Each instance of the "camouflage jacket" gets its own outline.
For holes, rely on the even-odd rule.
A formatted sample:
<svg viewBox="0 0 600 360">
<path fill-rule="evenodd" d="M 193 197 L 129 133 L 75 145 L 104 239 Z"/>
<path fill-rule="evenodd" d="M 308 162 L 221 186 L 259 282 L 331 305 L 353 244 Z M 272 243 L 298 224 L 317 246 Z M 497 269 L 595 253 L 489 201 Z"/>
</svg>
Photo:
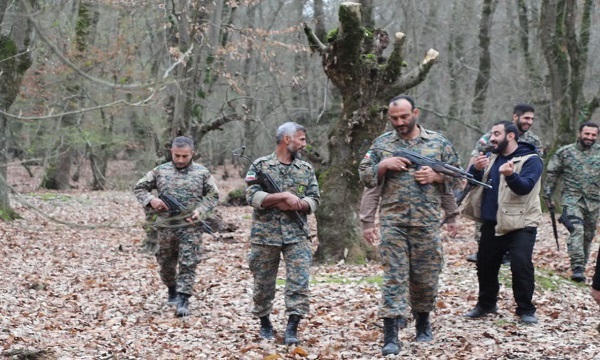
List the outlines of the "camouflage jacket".
<svg viewBox="0 0 600 360">
<path fill-rule="evenodd" d="M 476 145 L 471 154 L 471 157 L 475 157 L 479 155 L 479 153 L 487 153 L 490 145 L 491 130 L 485 134 L 478 140 Z M 532 144 L 538 149 L 538 153 L 540 153 L 540 156 L 543 156 L 543 149 L 542 144 L 540 138 L 531 131 L 527 131 L 519 136 L 518 141 L 525 142 Z"/>
<path fill-rule="evenodd" d="M 580 199 L 584 200 L 590 211 L 597 209 L 600 205 L 600 144 L 595 144 L 588 149 L 584 150 L 580 143 L 576 142 L 559 148 L 550 160 L 547 169 L 547 176 L 545 182 L 544 194 L 553 193 L 560 178 L 565 182 L 562 191 L 561 202 L 563 205 L 574 206 Z"/>
<path fill-rule="evenodd" d="M 209 212 L 217 205 L 219 198 L 219 191 L 215 181 L 208 169 L 201 165 L 193 162 L 185 168 L 179 169 L 172 162 L 168 162 L 158 166 L 147 173 L 143 178 L 138 181 L 133 190 L 136 197 L 139 202 L 146 207 L 150 207 L 150 201 L 157 196 L 152 194 L 152 190 L 156 190 L 159 195 L 165 193 L 174 197 L 184 206 L 187 211 L 192 211 L 197 208 L 201 214 Z M 164 218 L 168 216 L 168 212 L 163 212 L 158 215 Z"/>
<path fill-rule="evenodd" d="M 415 167 L 399 172 L 388 171 L 383 179 L 380 206 L 380 220 L 383 226 L 386 222 L 406 226 L 424 226 L 439 225 L 442 217 L 442 194 L 451 192 L 455 187 L 459 186 L 459 179 L 446 176 L 444 184 L 432 184 L 426 187 L 420 185 L 414 178 Z M 378 185 L 378 164 L 386 158 L 393 157 L 393 152 L 405 148 L 414 151 L 432 159 L 444 162 L 452 166 L 460 167 L 458 155 L 450 142 L 442 135 L 436 132 L 425 129 L 419 126 L 421 130 L 419 135 L 416 139 L 408 140 L 401 139 L 395 131 L 388 132 L 375 139 L 371 147 L 359 165 L 359 173 L 361 181 L 368 187 L 374 187 Z"/>
<path fill-rule="evenodd" d="M 261 208 L 262 203 L 268 194 L 263 190 L 259 184 L 255 184 L 246 187 L 246 198 L 248 203 L 254 207 L 253 216 L 253 221 L 250 238 L 251 243 L 266 245 L 279 246 L 308 240 L 302 230 L 287 213 L 275 208 Z M 278 187 L 284 192 L 290 192 L 308 203 L 310 207 L 310 213 L 316 211 L 320 202 L 320 196 L 318 184 L 313 168 L 309 163 L 295 158 L 291 165 L 281 164 L 274 153 L 257 159 L 250 168 L 246 176 L 246 181 L 252 181 L 256 175 L 254 167 L 270 175 Z M 308 233 L 307 214 L 299 212 L 301 218 L 304 223 L 304 228 Z"/>
</svg>

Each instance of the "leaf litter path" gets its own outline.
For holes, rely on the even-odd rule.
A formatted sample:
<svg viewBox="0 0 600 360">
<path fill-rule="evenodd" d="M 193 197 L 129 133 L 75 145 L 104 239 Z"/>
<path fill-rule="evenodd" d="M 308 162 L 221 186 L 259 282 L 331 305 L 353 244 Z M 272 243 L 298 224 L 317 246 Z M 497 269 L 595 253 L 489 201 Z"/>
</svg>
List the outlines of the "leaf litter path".
<svg viewBox="0 0 600 360">
<path fill-rule="evenodd" d="M 240 225 L 231 238 L 218 241 L 204 235 L 204 259 L 198 268 L 198 277 L 191 303 L 192 316 L 182 320 L 174 317 L 172 308 L 165 305 L 166 291 L 159 278 L 154 258 L 138 251 L 144 234 L 140 227 L 143 217 L 139 206 L 129 192 L 78 192 L 34 192 L 23 195 L 23 199 L 40 211 L 34 211 L 13 200 L 23 219 L 9 223 L 0 222 L 0 255 L 2 259 L 0 291 L 0 352 L 7 357 L 17 358 L 26 351 L 44 359 L 379 359 L 382 342 L 381 321 L 376 318 L 381 270 L 377 263 L 357 266 L 339 265 L 311 267 L 311 313 L 300 325 L 301 346 L 297 348 L 281 345 L 281 338 L 285 325 L 282 285 L 278 285 L 273 321 L 278 337 L 276 341 L 261 341 L 257 335 L 257 321 L 250 316 L 252 283 L 246 260 L 251 209 L 247 207 L 219 207 L 224 220 Z M 476 303 L 477 285 L 475 267 L 463 258 L 475 249 L 472 223 L 464 221 L 457 239 L 449 239 L 443 234 L 446 263 L 441 278 L 437 308 L 432 318 L 435 341 L 423 344 L 414 342 L 414 322 L 399 333 L 404 347 L 398 358 L 425 359 L 600 359 L 599 333 L 596 327 L 600 321 L 598 307 L 589 296 L 589 286 L 569 281 L 568 259 L 565 253 L 566 230 L 561 229 L 561 252 L 556 251 L 549 221 L 546 217 L 539 231 L 535 252 L 537 282 L 534 300 L 538 307 L 539 325 L 522 326 L 515 316 L 508 268 L 501 269 L 502 284 L 498 313 L 479 320 L 468 320 L 461 316 Z M 223 192 L 242 184 L 240 179 L 228 181 Z M 76 225 L 67 226 L 48 220 L 48 215 Z M 594 260 L 587 265 L 586 276 L 592 277 Z M 599 245 L 594 242 L 592 260 Z M 284 271 L 280 269 L 279 278 L 284 279 Z M 311 218 L 312 233 L 316 226 Z"/>
</svg>

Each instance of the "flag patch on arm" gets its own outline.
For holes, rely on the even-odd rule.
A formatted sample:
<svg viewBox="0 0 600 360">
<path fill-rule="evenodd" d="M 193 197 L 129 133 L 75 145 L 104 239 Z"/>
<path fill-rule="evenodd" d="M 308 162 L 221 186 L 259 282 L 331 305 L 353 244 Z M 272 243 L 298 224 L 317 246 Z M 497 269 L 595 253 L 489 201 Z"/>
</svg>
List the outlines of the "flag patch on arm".
<svg viewBox="0 0 600 360">
<path fill-rule="evenodd" d="M 249 171 L 246 176 L 245 180 L 246 182 L 250 182 L 256 180 L 256 173 L 253 171 Z"/>
</svg>

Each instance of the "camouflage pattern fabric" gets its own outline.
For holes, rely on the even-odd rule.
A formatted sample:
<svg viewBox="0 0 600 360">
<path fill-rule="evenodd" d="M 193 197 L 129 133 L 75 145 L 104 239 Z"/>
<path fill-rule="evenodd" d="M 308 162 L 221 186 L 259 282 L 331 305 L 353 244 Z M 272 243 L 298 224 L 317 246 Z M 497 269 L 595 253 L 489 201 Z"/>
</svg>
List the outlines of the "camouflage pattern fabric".
<svg viewBox="0 0 600 360">
<path fill-rule="evenodd" d="M 188 294 L 192 294 L 196 275 L 196 268 L 201 258 L 201 234 L 197 228 L 189 227 L 158 229 L 158 250 L 155 256 L 159 265 L 159 272 L 161 279 L 166 286 L 176 286 L 178 292 Z"/>
<path fill-rule="evenodd" d="M 409 305 L 413 311 L 426 312 L 434 309 L 438 278 L 443 265 L 442 247 L 437 233 L 442 220 L 442 194 L 451 192 L 457 185 L 458 179 L 446 176 L 445 184 L 431 184 L 426 189 L 414 180 L 414 167 L 408 171 L 396 172 L 388 171 L 383 181 L 380 208 L 381 236 L 380 252 L 384 266 L 384 281 L 382 289 L 382 303 L 379 310 L 379 317 L 407 317 Z M 359 166 L 359 174 L 362 182 L 368 187 L 375 187 L 378 181 L 377 177 L 378 165 L 383 159 L 393 156 L 392 152 L 401 148 L 407 148 L 420 154 L 456 167 L 460 167 L 458 156 L 451 143 L 441 134 L 421 128 L 420 134 L 416 139 L 406 140 L 400 138 L 395 131 L 385 133 L 375 140 Z"/>
<path fill-rule="evenodd" d="M 159 194 L 166 193 L 174 197 L 185 207 L 187 216 L 195 209 L 198 209 L 202 217 L 206 216 L 218 203 L 219 191 L 214 179 L 204 166 L 192 162 L 184 168 L 179 169 L 171 162 L 160 165 L 150 171 L 141 179 L 136 184 L 133 191 L 138 201 L 143 204 L 147 215 L 153 213 L 149 203 L 155 196 L 151 191 L 156 190 Z M 195 278 L 195 269 L 200 259 L 201 254 L 200 249 L 202 232 L 201 227 L 184 221 L 185 215 L 170 219 L 168 212 L 160 212 L 151 217 L 157 220 L 151 225 L 156 231 L 158 248 L 155 252 L 157 260 L 160 266 L 160 275 L 165 285 L 170 286 L 176 285 L 178 292 L 191 294 Z M 147 232 L 149 239 L 145 241 L 150 243 L 146 247 L 152 246 L 152 231 Z"/>
<path fill-rule="evenodd" d="M 284 212 L 276 208 L 262 209 L 256 201 L 258 196 L 264 194 L 260 185 L 256 184 L 246 187 L 246 201 L 254 207 L 252 228 L 250 238 L 250 243 L 277 246 L 294 243 L 306 240 L 306 236 L 297 224 Z M 283 192 L 289 192 L 310 203 L 315 206 L 319 206 L 320 198 L 318 183 L 314 171 L 309 163 L 295 158 L 291 165 L 281 164 L 274 153 L 258 159 L 254 162 L 254 166 L 264 172 L 269 174 Z M 247 181 L 253 180 L 256 175 L 252 166 L 245 177 Z M 308 228 L 306 214 L 300 213 L 300 217 L 305 224 L 304 228 L 308 232 Z"/>
<path fill-rule="evenodd" d="M 254 305 L 252 312 L 256 317 L 262 317 L 268 315 L 272 312 L 274 298 L 276 291 L 276 280 L 281 254 L 283 254 L 286 266 L 285 303 L 286 307 L 286 316 L 293 315 L 306 316 L 309 311 L 309 270 L 312 260 L 312 252 L 308 241 L 301 242 L 279 246 L 252 244 L 250 253 L 248 257 L 249 268 L 253 275 L 254 279 L 253 301 Z"/>
<path fill-rule="evenodd" d="M 438 229 L 434 227 L 415 227 L 397 226 L 392 223 L 386 223 L 381 229 L 381 242 L 379 250 L 383 264 L 384 274 L 382 295 L 383 301 L 378 314 L 379 318 L 394 318 L 398 317 L 408 319 L 411 307 L 413 312 L 431 312 L 435 307 L 435 303 L 438 287 L 438 281 L 443 265 L 443 256 L 442 243 L 438 233 Z"/>
<path fill-rule="evenodd" d="M 545 194 L 553 194 L 560 178 L 564 181 L 561 197 L 561 204 L 567 212 L 569 220 L 574 224 L 575 231 L 569 235 L 568 248 L 572 269 L 578 266 L 585 267 L 589 257 L 590 245 L 594 237 L 597 223 L 600 212 L 600 145 L 596 143 L 591 147 L 585 150 L 581 144 L 579 142 L 560 147 L 552 157 L 547 168 L 547 176 L 545 182 Z"/>
<path fill-rule="evenodd" d="M 141 252 L 149 254 L 154 255 L 158 252 L 158 231 L 153 225 L 158 218 L 158 214 L 150 208 L 145 207 L 144 209 L 146 222 L 143 227 L 146 235 L 140 247 Z"/>
<path fill-rule="evenodd" d="M 425 188 L 419 185 L 414 178 L 415 168 L 411 168 L 407 171 L 397 172 L 387 172 L 382 187 L 380 207 L 380 221 L 382 225 L 387 221 L 404 226 L 435 226 L 441 223 L 442 210 L 441 205 L 441 193 L 450 193 L 461 180 L 446 175 L 444 184 L 432 184 Z M 395 131 L 386 133 L 376 139 L 360 164 L 359 169 L 360 180 L 367 186 L 371 188 L 378 185 L 377 173 L 379 162 L 393 156 L 393 152 L 402 148 L 406 148 L 427 157 L 444 162 L 452 166 L 460 167 L 459 158 L 451 143 L 441 134 L 421 128 L 420 136 L 412 140 L 404 140 L 398 137 Z"/>
<path fill-rule="evenodd" d="M 248 203 L 254 207 L 252 228 L 250 237 L 251 249 L 248 260 L 250 269 L 254 277 L 254 290 L 253 295 L 254 305 L 253 314 L 260 317 L 270 314 L 275 294 L 276 278 L 280 255 L 282 252 L 286 266 L 286 284 L 285 293 L 286 315 L 296 314 L 304 317 L 309 312 L 309 273 L 312 257 L 310 242 L 297 224 L 284 212 L 276 208 L 261 208 L 259 198 L 264 198 L 265 194 L 259 184 L 246 187 L 246 196 Z M 269 174 L 282 191 L 291 193 L 310 203 L 311 211 L 315 211 L 320 201 L 320 194 L 316 177 L 311 165 L 296 158 L 289 166 L 281 164 L 274 153 L 258 159 L 254 163 L 255 167 Z M 246 177 L 247 182 L 253 179 L 256 175 L 251 165 Z M 300 213 L 307 232 L 308 230 L 306 214 Z"/>
</svg>

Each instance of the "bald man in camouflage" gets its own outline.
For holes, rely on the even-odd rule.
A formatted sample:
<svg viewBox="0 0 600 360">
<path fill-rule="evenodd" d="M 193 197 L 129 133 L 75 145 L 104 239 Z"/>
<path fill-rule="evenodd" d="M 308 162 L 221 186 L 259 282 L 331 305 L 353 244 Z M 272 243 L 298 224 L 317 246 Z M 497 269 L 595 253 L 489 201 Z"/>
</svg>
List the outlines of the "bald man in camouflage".
<svg viewBox="0 0 600 360">
<path fill-rule="evenodd" d="M 201 257 L 201 243 L 202 231 L 198 224 L 199 219 L 212 211 L 219 201 L 219 191 L 215 181 L 208 169 L 192 160 L 194 153 L 194 143 L 191 138 L 182 136 L 174 139 L 172 143 L 171 152 L 172 161 L 160 165 L 149 172 L 141 179 L 136 184 L 133 191 L 138 201 L 146 208 L 152 209 L 157 212 L 158 219 L 154 224 L 158 231 L 158 250 L 155 254 L 160 268 L 159 272 L 161 279 L 168 289 L 168 304 L 177 306 L 176 315 L 180 317 L 189 315 L 189 299 L 192 294 L 196 275 L 196 269 Z M 156 189 L 157 195 L 167 194 L 173 197 L 185 208 L 183 214 L 185 218 L 178 217 L 169 219 L 168 206 L 158 197 L 151 192 Z"/>
<path fill-rule="evenodd" d="M 596 226 L 600 213 L 600 145 L 596 143 L 599 130 L 598 124 L 589 121 L 582 123 L 579 127 L 578 138 L 576 142 L 559 148 L 552 157 L 548 165 L 545 186 L 544 197 L 549 207 L 554 207 L 552 196 L 561 177 L 564 182 L 561 197 L 562 210 L 567 213 L 567 218 L 573 226 L 567 243 L 572 273 L 571 280 L 578 282 L 585 282 L 585 269 L 590 253 L 590 247 L 596 231 Z"/>
<path fill-rule="evenodd" d="M 398 354 L 401 348 L 398 338 L 398 330 L 405 325 L 411 309 L 415 319 L 416 341 L 421 342 L 434 340 L 428 315 L 435 307 L 439 277 L 443 264 L 442 243 L 439 234 L 439 226 L 442 220 L 442 195 L 455 188 L 457 179 L 445 176 L 426 166 L 415 169 L 406 158 L 393 156 L 393 152 L 404 148 L 456 167 L 460 167 L 458 156 L 451 143 L 439 133 L 425 129 L 416 123 L 419 111 L 411 97 L 402 94 L 389 101 L 388 118 L 395 131 L 385 133 L 377 138 L 359 165 L 359 176 L 365 186 L 372 188 L 382 184 L 380 208 L 380 223 L 381 241 L 379 248 L 384 268 L 382 299 L 378 314 L 384 324 L 384 338 L 383 355 Z"/>
</svg>

